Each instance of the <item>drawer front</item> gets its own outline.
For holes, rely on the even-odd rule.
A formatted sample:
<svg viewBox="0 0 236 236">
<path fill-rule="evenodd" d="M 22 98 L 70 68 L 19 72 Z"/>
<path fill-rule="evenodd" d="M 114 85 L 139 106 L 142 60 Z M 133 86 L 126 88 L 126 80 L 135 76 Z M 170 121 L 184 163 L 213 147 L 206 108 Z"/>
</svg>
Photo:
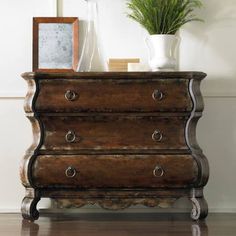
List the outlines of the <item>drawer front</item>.
<svg viewBox="0 0 236 236">
<path fill-rule="evenodd" d="M 192 157 L 188 155 L 152 155 L 148 156 L 134 155 L 127 155 L 123 156 L 119 155 L 109 156 L 110 155 L 102 156 L 93 155 L 89 156 L 82 155 L 80 156 L 38 156 L 33 166 L 33 174 L 34 184 L 38 187 L 74 187 L 90 189 L 93 188 L 145 188 L 168 187 L 172 187 L 176 188 L 181 187 L 185 187 L 193 185 L 197 179 L 198 173 L 198 168 L 196 163 Z"/>
<path fill-rule="evenodd" d="M 40 150 L 67 151 L 73 151 L 90 150 L 131 150 L 138 149 L 142 150 L 173 149 L 188 149 L 185 139 L 185 126 L 188 118 L 180 117 L 165 118 L 159 117 L 142 117 L 132 116 L 128 117 L 110 116 L 65 117 L 44 116 L 40 118 L 43 122 L 45 131 L 43 144 Z"/>
<path fill-rule="evenodd" d="M 55 79 L 53 80 L 39 80 L 39 94 L 35 106 L 35 110 L 39 112 L 116 112 L 129 111 L 134 112 L 173 111 L 177 111 L 181 112 L 186 111 L 191 111 L 192 107 L 192 102 L 189 94 L 188 87 L 189 80 L 182 79 L 137 80 L 133 79 L 121 80 L 110 80 L 106 79 L 102 80 L 85 80 Z"/>
</svg>

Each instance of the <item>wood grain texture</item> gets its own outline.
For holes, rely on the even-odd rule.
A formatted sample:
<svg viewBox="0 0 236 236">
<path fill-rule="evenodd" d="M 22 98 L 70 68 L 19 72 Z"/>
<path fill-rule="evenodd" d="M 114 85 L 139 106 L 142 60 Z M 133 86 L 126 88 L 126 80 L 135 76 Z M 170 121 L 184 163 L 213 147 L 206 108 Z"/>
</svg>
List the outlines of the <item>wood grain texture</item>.
<svg viewBox="0 0 236 236">
<path fill-rule="evenodd" d="M 190 79 L 198 80 L 202 80 L 205 76 L 206 78 L 206 74 L 202 72 L 192 71 L 179 71 L 177 72 L 85 72 L 57 73 L 32 72 L 26 72 L 22 74 L 24 75 L 22 76 L 31 78 L 32 76 L 35 80 L 50 79 L 56 79 L 60 78 L 76 80 L 81 79 L 94 79 L 98 81 L 100 80 L 115 79 L 113 80 L 132 79 L 141 79 L 145 80 L 158 79 L 183 79 L 192 80 Z"/>
<path fill-rule="evenodd" d="M 101 73 L 25 73 L 21 75 L 26 79 L 29 88 L 25 103 L 25 111 L 32 124 L 35 137 L 33 145 L 26 153 L 21 166 L 21 175 L 22 183 L 36 193 L 32 195 L 26 195 L 22 205 L 22 212 L 24 218 L 33 220 L 37 215 L 36 205 L 40 197 L 47 197 L 56 199 L 70 199 L 75 201 L 78 207 L 87 204 L 97 204 L 106 209 L 122 209 L 137 204 L 143 204 L 149 206 L 166 206 L 181 197 L 188 197 L 193 205 L 191 217 L 195 220 L 205 218 L 207 214 L 207 204 L 203 194 L 203 188 L 206 184 L 209 176 L 209 168 L 207 160 L 196 141 L 196 131 L 198 119 L 202 116 L 203 107 L 203 101 L 200 90 L 200 82 L 207 75 L 201 72 L 157 72 Z M 158 134 L 153 141 L 152 135 L 155 130 L 162 131 L 162 137 L 159 142 Z M 67 200 L 68 205 L 73 201 Z"/>
<path fill-rule="evenodd" d="M 86 189 L 93 188 L 142 188 L 171 187 L 183 187 L 192 186 L 197 179 L 198 173 L 198 169 L 196 164 L 192 157 L 187 155 L 180 156 L 176 155 L 163 156 L 153 155 L 146 156 L 140 155 L 128 155 L 124 156 L 120 155 L 112 156 L 108 155 L 104 156 L 90 155 L 80 155 L 72 156 L 69 155 L 65 156 L 39 156 L 34 164 L 33 171 L 34 184 L 38 187 L 77 187 Z M 160 166 L 164 170 L 164 175 L 161 177 L 156 177 L 152 174 L 156 166 Z M 72 178 L 68 178 L 65 173 L 68 167 L 73 167 L 76 171 L 76 175 Z"/>
<path fill-rule="evenodd" d="M 172 207 L 172 206 L 176 200 L 176 198 L 138 198 L 134 196 L 133 198 L 119 199 L 117 197 L 112 199 L 106 197 L 105 199 L 58 199 L 57 203 L 57 207 L 60 208 L 78 208 L 82 207 L 86 205 L 93 205 L 97 204 L 102 208 L 108 210 L 116 211 L 125 209 L 132 206 L 139 205 L 143 205 L 147 207 L 152 207 L 167 208 Z"/>
<path fill-rule="evenodd" d="M 40 189 L 41 194 L 46 197 L 57 199 L 82 199 L 86 200 L 101 199 L 144 199 L 168 198 L 177 199 L 183 197 L 189 197 L 190 192 L 188 188 L 152 188 L 147 190 L 147 188 L 131 189 L 116 189 L 112 188 L 104 189 L 82 189 L 79 191 L 75 188 L 69 188 L 65 190 L 59 189 L 58 188 L 52 189 L 48 188 Z"/>
<path fill-rule="evenodd" d="M 70 151 L 70 153 L 80 153 L 81 150 L 104 150 L 108 153 L 113 150 L 125 150 L 128 152 L 132 152 L 132 150 L 137 149 L 141 152 L 144 150 L 156 150 L 165 149 L 188 150 L 185 139 L 184 134 L 187 118 L 183 117 L 179 117 L 165 118 L 152 116 L 140 116 L 135 115 L 131 116 L 91 116 L 73 117 L 65 116 L 61 117 L 55 116 L 39 116 L 44 125 L 45 134 L 43 144 L 40 149 L 47 151 L 48 150 L 61 151 Z M 65 137 L 70 130 L 74 133 L 75 139 L 73 142 L 68 142 Z M 161 133 L 162 137 L 160 141 L 155 141 L 152 136 L 157 129 Z"/>
<path fill-rule="evenodd" d="M 132 213 L 122 212 L 116 213 L 112 212 L 108 213 L 81 213 L 73 211 L 58 210 L 55 214 L 51 214 L 42 210 L 40 219 L 36 222 L 32 223 L 24 220 L 22 222 L 20 214 L 0 214 L 0 235 L 9 236 L 28 235 L 33 236 L 40 235 L 54 236 L 63 235 L 78 236 L 78 231 L 80 236 L 108 236 L 112 235 L 119 236 L 140 236 L 144 235 L 153 236 L 219 236 L 235 236 L 236 228 L 236 214 L 232 213 L 211 213 L 205 221 L 193 221 L 189 219 L 189 214 L 183 213 L 162 213 L 145 211 L 144 213 Z"/>
<path fill-rule="evenodd" d="M 144 235 L 153 236 L 218 236 L 235 236 L 236 228 L 236 213 L 211 213 L 205 221 L 193 221 L 189 219 L 189 215 L 185 213 L 160 213 L 156 212 L 132 213 L 113 213 L 115 212 L 107 213 L 81 213 L 62 210 L 58 210 L 56 215 L 43 211 L 39 220 L 33 223 L 23 220 L 22 222 L 20 214 L 0 214 L 0 235 L 9 236 L 27 235 L 34 236 L 38 235 L 57 236 L 65 235 L 78 236 L 78 231 L 80 236 L 108 236 L 112 235 L 119 236 L 140 236 Z"/>
<path fill-rule="evenodd" d="M 108 236 L 112 235 L 119 236 L 140 236 L 144 235 L 153 236 L 222 236 L 235 236 L 236 228 L 236 213 L 211 213 L 205 221 L 193 221 L 189 219 L 189 215 L 185 213 L 157 213 L 159 212 L 129 213 L 126 212 L 122 213 L 81 213 L 62 210 L 58 210 L 56 215 L 43 211 L 39 220 L 33 223 L 23 220 L 22 222 L 20 214 L 0 214 L 0 235 L 9 236 L 27 235 L 34 236 L 38 235 L 57 236 L 65 235 L 78 236 L 78 231 L 80 236 Z"/>
<path fill-rule="evenodd" d="M 166 79 L 160 80 L 144 80 L 134 79 L 130 80 L 125 78 L 121 80 L 96 80 L 96 83 L 92 78 L 84 80 L 78 78 L 78 80 L 65 80 L 61 79 L 47 80 L 40 80 L 39 82 L 40 90 L 36 105 L 36 110 L 40 112 L 114 112 L 127 111 L 131 112 L 174 111 L 191 111 L 192 105 L 189 93 L 188 92 L 188 80 L 170 80 Z M 76 99 L 72 101 L 68 101 L 65 97 L 66 91 L 72 91 L 77 95 Z M 155 90 L 161 91 L 163 94 L 163 100 L 154 100 L 152 96 Z"/>
</svg>

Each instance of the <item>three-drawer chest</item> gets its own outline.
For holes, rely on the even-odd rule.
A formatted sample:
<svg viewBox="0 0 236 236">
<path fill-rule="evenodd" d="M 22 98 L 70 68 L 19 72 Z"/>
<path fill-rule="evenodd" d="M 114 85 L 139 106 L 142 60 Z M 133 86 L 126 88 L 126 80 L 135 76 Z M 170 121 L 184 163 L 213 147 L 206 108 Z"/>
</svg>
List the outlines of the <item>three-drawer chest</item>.
<svg viewBox="0 0 236 236">
<path fill-rule="evenodd" d="M 157 206 L 162 207 L 169 206 L 182 197 L 188 197 L 191 201 L 193 206 L 191 216 L 194 220 L 205 218 L 208 212 L 208 207 L 203 195 L 203 188 L 207 183 L 209 175 L 208 162 L 196 140 L 196 127 L 204 107 L 202 96 L 200 90 L 200 84 L 206 75 L 201 72 L 110 72 L 94 73 L 25 73 L 21 76 L 28 82 L 28 91 L 25 101 L 25 112 L 33 127 L 33 144 L 27 151 L 22 161 L 20 170 L 22 182 L 26 189 L 26 194 L 22 203 L 22 214 L 25 219 L 34 220 L 40 216 L 36 206 L 40 198 L 64 199 L 75 200 L 78 207 L 88 204 L 98 204 L 103 208 L 112 210 L 123 209 L 136 204 L 141 204 L 151 207 Z"/>
</svg>

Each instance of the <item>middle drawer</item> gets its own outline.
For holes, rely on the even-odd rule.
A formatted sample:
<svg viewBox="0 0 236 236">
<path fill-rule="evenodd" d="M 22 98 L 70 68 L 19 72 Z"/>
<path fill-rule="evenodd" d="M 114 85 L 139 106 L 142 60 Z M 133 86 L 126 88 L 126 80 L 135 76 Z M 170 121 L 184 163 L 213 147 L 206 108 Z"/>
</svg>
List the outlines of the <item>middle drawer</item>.
<svg viewBox="0 0 236 236">
<path fill-rule="evenodd" d="M 185 117 L 172 117 L 142 116 L 128 116 L 124 117 L 118 116 L 69 116 L 65 117 L 59 116 L 42 116 L 40 119 L 43 125 L 44 133 L 43 143 L 40 150 L 66 151 L 75 152 L 89 150 L 112 151 L 121 150 L 125 151 L 134 150 L 142 150 L 173 149 L 188 149 L 185 139 L 185 129 L 187 118 Z"/>
</svg>

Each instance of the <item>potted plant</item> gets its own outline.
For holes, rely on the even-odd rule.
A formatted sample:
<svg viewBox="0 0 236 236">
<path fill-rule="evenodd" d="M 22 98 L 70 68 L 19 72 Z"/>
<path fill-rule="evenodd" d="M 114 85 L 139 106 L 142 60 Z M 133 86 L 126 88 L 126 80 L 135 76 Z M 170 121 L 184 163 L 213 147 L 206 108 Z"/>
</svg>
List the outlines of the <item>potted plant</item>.
<svg viewBox="0 0 236 236">
<path fill-rule="evenodd" d="M 129 10 L 128 17 L 129 17 L 137 22 L 147 30 L 150 35 L 148 42 L 147 40 L 150 50 L 150 59 L 149 64 L 152 70 L 152 71 L 165 70 L 174 70 L 176 67 L 175 50 L 178 43 L 178 38 L 176 34 L 181 27 L 187 23 L 193 21 L 202 21 L 201 19 L 197 18 L 193 11 L 197 8 L 201 8 L 202 4 L 201 0 L 128 0 L 127 5 Z"/>
</svg>

